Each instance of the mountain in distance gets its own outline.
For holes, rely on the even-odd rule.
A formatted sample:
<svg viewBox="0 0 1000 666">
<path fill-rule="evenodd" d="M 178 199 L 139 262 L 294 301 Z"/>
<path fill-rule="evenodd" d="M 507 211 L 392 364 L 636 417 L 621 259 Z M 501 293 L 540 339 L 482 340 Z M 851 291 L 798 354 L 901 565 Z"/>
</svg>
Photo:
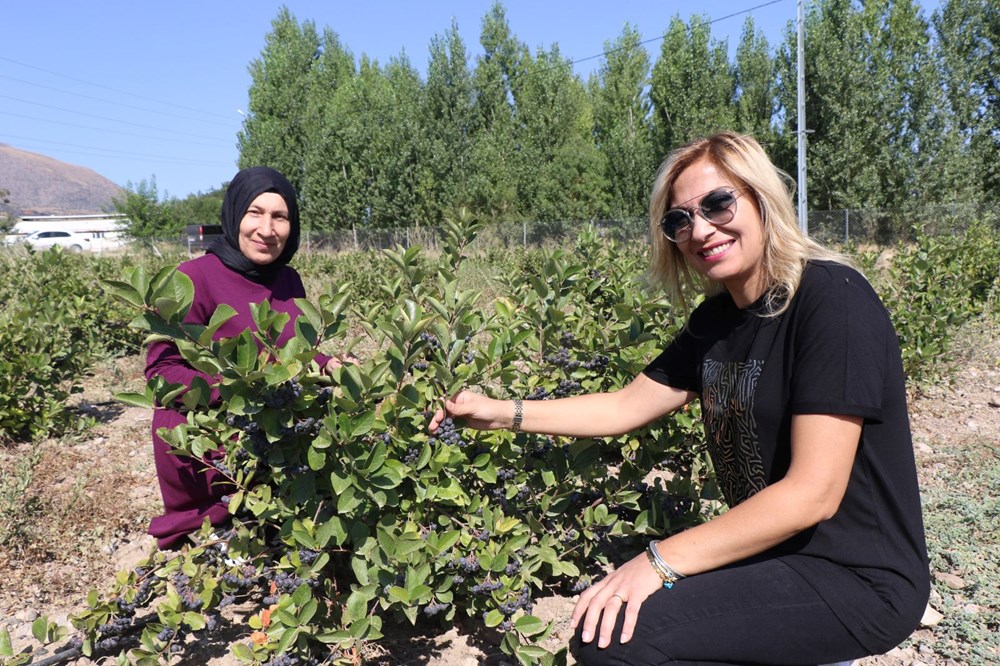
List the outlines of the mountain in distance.
<svg viewBox="0 0 1000 666">
<path fill-rule="evenodd" d="M 53 158 L 19 149 L 6 144 L 0 144 L 0 189 L 9 192 L 7 204 L 0 201 L 0 212 L 6 212 L 14 216 L 90 214 L 109 212 L 113 207 L 112 199 L 124 196 L 124 190 L 106 178 L 87 168 L 62 162 Z"/>
</svg>

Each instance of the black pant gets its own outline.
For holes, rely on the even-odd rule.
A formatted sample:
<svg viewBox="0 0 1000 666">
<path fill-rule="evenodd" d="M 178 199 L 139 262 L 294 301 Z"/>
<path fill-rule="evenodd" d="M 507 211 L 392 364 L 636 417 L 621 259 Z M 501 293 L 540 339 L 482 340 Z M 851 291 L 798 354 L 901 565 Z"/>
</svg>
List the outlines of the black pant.
<svg viewBox="0 0 1000 666">
<path fill-rule="evenodd" d="M 579 629 L 572 646 L 578 663 L 588 666 L 608 665 L 621 666 L 672 664 L 716 666 L 729 665 L 773 665 L 812 666 L 863 657 L 868 653 L 847 630 L 813 588 L 801 575 L 779 559 L 769 559 L 733 566 L 680 580 L 670 589 L 660 589 L 642 604 L 632 639 L 623 645 L 619 640 L 624 614 L 624 605 L 619 614 L 612 640 L 607 648 L 597 648 L 597 638 L 585 645 L 579 639 Z"/>
</svg>

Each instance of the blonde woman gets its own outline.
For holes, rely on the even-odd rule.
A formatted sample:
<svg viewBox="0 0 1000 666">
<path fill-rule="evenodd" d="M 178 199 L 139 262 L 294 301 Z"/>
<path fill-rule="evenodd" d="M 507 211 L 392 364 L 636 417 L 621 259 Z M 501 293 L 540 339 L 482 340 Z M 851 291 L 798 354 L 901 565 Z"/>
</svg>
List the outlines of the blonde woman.
<svg viewBox="0 0 1000 666">
<path fill-rule="evenodd" d="M 797 227 L 787 176 L 776 168 L 752 137 L 725 132 L 684 145 L 669 156 L 658 173 L 651 197 L 652 269 L 680 304 L 684 286 L 704 290 L 707 299 L 692 312 L 684 331 L 638 376 L 620 391 L 545 401 L 499 401 L 466 390 L 450 398 L 431 420 L 433 431 L 447 415 L 463 420 L 468 427 L 587 437 L 617 435 L 642 426 L 700 399 L 708 446 L 729 510 L 713 520 L 656 542 L 581 594 L 572 615 L 577 661 L 587 664 L 822 664 L 885 652 L 904 640 L 918 624 L 929 594 L 929 573 L 898 341 L 886 311 L 865 278 L 840 257 L 806 238 Z"/>
</svg>

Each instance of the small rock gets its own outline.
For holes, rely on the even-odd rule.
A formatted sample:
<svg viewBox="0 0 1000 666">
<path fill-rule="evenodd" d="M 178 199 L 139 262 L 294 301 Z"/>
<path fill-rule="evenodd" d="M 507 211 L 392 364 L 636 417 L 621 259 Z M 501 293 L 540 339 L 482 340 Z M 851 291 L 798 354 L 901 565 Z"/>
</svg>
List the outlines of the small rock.
<svg viewBox="0 0 1000 666">
<path fill-rule="evenodd" d="M 960 590 L 967 586 L 965 582 L 961 577 L 951 573 L 941 572 L 935 572 L 933 577 L 942 582 L 948 587 L 953 590 Z"/>
<path fill-rule="evenodd" d="M 967 615 L 978 615 L 982 609 L 978 605 L 970 603 L 963 606 L 962 608 L 962 612 Z"/>
<path fill-rule="evenodd" d="M 14 619 L 19 621 L 28 623 L 32 622 L 39 617 L 39 613 L 37 611 L 30 609 L 26 609 L 20 611 L 15 614 Z"/>
<path fill-rule="evenodd" d="M 966 424 L 968 429 L 973 432 L 977 432 L 979 428 L 978 424 L 973 420 L 970 419 Z"/>
<path fill-rule="evenodd" d="M 928 604 L 920 621 L 920 626 L 925 627 L 933 627 L 940 623 L 944 619 L 943 615 Z"/>
</svg>

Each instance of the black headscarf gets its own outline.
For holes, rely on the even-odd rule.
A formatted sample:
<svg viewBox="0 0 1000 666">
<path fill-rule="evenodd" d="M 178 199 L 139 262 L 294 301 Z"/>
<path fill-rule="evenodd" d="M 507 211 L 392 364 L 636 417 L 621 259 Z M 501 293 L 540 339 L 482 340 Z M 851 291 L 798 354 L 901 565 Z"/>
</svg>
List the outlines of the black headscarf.
<svg viewBox="0 0 1000 666">
<path fill-rule="evenodd" d="M 214 254 L 228 267 L 255 282 L 263 284 L 270 283 L 281 268 L 290 261 L 298 249 L 300 234 L 300 225 L 296 191 L 290 182 L 279 172 L 269 167 L 251 167 L 238 171 L 227 188 L 221 208 L 221 223 L 223 235 L 212 243 L 207 252 Z M 290 227 L 290 233 L 281 255 L 274 261 L 268 264 L 260 265 L 249 260 L 241 251 L 239 245 L 240 224 L 251 204 L 257 197 L 266 192 L 274 192 L 282 196 L 288 208 Z"/>
</svg>

